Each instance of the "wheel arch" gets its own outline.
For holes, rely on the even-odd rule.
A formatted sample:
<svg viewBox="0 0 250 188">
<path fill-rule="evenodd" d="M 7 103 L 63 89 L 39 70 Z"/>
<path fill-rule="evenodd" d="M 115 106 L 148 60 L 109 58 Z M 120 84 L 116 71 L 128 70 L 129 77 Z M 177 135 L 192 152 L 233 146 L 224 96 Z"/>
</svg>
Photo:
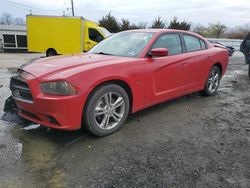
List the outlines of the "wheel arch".
<svg viewBox="0 0 250 188">
<path fill-rule="evenodd" d="M 209 76 L 211 69 L 216 66 L 217 67 L 218 67 L 221 73 L 220 78 L 222 78 L 223 74 L 223 68 L 222 63 L 221 63 L 219 61 L 215 62 L 215 63 L 211 65 L 210 69 L 208 69 L 208 72 L 206 78 L 205 77 L 202 83 L 202 87 L 205 87 L 205 85 Z"/>
<path fill-rule="evenodd" d="M 123 88 L 126 92 L 127 93 L 129 98 L 130 106 L 129 112 L 132 112 L 133 106 L 133 93 L 131 87 L 129 83 L 122 79 L 110 79 L 108 80 L 102 81 L 97 83 L 96 85 L 92 87 L 88 93 L 85 104 L 84 105 L 83 112 L 84 112 L 87 105 L 86 105 L 89 100 L 89 99 L 96 90 L 101 87 L 105 85 L 112 84 L 116 84 Z"/>
<path fill-rule="evenodd" d="M 219 68 L 221 74 L 221 78 L 223 74 L 223 67 L 221 63 L 220 62 L 216 62 L 213 66 L 213 67 L 216 66 Z"/>
</svg>

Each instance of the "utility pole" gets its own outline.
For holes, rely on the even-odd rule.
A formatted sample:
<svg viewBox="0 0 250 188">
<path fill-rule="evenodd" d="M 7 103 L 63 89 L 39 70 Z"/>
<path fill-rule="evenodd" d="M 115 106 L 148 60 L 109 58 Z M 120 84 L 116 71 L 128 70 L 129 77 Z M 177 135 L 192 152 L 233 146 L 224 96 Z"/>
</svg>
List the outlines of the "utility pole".
<svg viewBox="0 0 250 188">
<path fill-rule="evenodd" d="M 71 0 L 71 4 L 72 12 L 72 16 L 75 16 L 74 9 L 74 5 L 73 0 Z"/>
</svg>

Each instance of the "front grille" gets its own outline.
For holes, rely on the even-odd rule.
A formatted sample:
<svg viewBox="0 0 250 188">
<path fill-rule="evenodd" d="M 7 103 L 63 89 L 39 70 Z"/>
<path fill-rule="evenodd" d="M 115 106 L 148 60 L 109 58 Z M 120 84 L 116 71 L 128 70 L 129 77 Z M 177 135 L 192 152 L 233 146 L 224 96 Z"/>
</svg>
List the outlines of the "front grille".
<svg viewBox="0 0 250 188">
<path fill-rule="evenodd" d="M 10 88 L 12 92 L 12 97 L 13 95 L 14 99 L 21 100 L 27 102 L 33 102 L 32 94 L 27 83 L 19 78 L 18 76 L 14 76 L 16 77 L 12 77 L 10 83 Z"/>
</svg>

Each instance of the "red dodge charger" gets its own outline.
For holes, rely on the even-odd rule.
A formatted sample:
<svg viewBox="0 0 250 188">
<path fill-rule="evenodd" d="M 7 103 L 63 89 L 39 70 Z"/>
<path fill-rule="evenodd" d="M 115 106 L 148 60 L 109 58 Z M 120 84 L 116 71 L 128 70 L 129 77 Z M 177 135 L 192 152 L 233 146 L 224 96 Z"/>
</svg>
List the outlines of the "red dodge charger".
<svg viewBox="0 0 250 188">
<path fill-rule="evenodd" d="M 118 130 L 124 123 L 129 113 L 133 113 L 140 110 L 159 103 L 194 92 L 200 92 L 207 96 L 215 94 L 219 86 L 220 80 L 225 72 L 228 64 L 228 53 L 226 49 L 212 46 L 206 39 L 194 33 L 178 30 L 156 29 L 149 29 L 147 30 L 135 30 L 118 33 L 104 40 L 94 47 L 87 53 L 76 55 L 57 56 L 48 58 L 39 59 L 21 68 L 18 73 L 18 76 L 11 78 L 10 87 L 12 91 L 12 95 L 18 107 L 18 114 L 27 119 L 45 126 L 58 129 L 73 130 L 79 129 L 82 127 L 87 129 L 92 133 L 98 136 L 104 136 L 112 133 Z"/>
</svg>

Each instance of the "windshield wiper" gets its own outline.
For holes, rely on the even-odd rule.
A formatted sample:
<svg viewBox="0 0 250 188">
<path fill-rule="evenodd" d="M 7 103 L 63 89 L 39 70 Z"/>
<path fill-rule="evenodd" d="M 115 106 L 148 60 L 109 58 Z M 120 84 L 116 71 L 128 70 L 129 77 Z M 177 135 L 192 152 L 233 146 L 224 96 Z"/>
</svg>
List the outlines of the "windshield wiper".
<svg viewBox="0 0 250 188">
<path fill-rule="evenodd" d="M 100 51 L 102 52 L 93 53 L 96 54 L 109 55 L 116 55 L 114 54 L 107 53 Z"/>
</svg>

